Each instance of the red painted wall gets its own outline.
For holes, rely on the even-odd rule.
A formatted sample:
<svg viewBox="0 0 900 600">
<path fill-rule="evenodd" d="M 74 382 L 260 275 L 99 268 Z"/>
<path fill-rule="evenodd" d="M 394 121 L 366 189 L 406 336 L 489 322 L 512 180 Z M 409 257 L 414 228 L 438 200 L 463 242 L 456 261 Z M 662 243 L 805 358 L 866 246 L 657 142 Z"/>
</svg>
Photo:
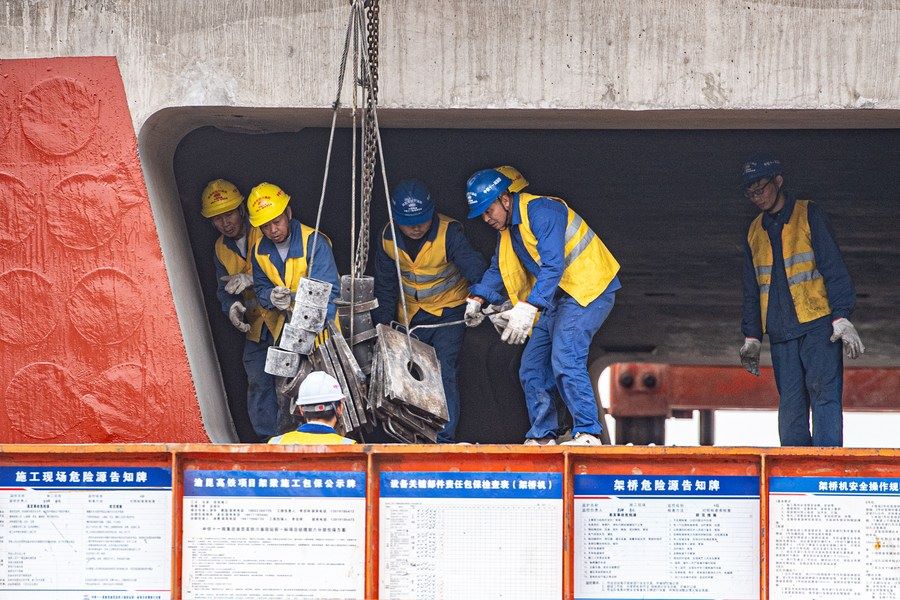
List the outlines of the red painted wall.
<svg viewBox="0 0 900 600">
<path fill-rule="evenodd" d="M 136 149 L 136 140 L 119 70 L 114 57 L 0 60 L 0 398 L 0 442 L 207 442 Z"/>
</svg>

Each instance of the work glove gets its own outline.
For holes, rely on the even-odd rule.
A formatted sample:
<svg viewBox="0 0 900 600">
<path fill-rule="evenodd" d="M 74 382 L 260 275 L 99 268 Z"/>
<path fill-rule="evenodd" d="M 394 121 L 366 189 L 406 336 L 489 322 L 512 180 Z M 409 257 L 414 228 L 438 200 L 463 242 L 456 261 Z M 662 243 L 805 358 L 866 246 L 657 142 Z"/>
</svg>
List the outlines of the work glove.
<svg viewBox="0 0 900 600">
<path fill-rule="evenodd" d="M 244 333 L 250 332 L 250 325 L 244 321 L 244 316 L 246 309 L 244 305 L 241 302 L 237 301 L 230 306 L 228 314 L 229 319 L 234 327 Z"/>
<path fill-rule="evenodd" d="M 761 341 L 755 338 L 745 338 L 745 341 L 740 350 L 740 358 L 742 366 L 750 373 L 756 376 L 760 376 L 759 362 L 760 364 Z"/>
<path fill-rule="evenodd" d="M 501 337 L 501 340 L 509 344 L 514 345 L 525 344 L 537 313 L 537 307 L 526 302 L 522 301 L 517 303 L 508 313 L 508 321 Z"/>
<path fill-rule="evenodd" d="M 225 283 L 224 290 L 225 288 L 226 293 L 233 295 L 239 294 L 249 287 L 253 285 L 253 279 L 252 275 L 244 273 L 240 273 L 228 276 L 224 276 L 219 279 Z"/>
<path fill-rule="evenodd" d="M 847 356 L 852 359 L 858 358 L 865 350 L 855 326 L 847 318 L 840 318 L 833 321 L 833 333 L 830 339 L 831 342 L 835 342 L 840 339 L 842 343 Z"/>
<path fill-rule="evenodd" d="M 289 288 L 281 286 L 275 286 L 270 293 L 270 302 L 278 309 L 284 311 L 288 310 L 291 305 L 291 291 Z"/>
<path fill-rule="evenodd" d="M 466 306 L 464 318 L 466 327 L 476 327 L 482 323 L 485 317 L 484 313 L 482 311 L 482 302 L 472 297 L 468 297 L 466 300 Z"/>
</svg>

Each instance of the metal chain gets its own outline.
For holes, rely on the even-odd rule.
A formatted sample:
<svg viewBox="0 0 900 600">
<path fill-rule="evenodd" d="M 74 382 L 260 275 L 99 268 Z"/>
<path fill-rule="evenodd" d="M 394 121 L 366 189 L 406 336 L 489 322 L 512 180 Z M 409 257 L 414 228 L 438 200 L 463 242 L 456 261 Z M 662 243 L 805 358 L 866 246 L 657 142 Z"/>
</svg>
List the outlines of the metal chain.
<svg viewBox="0 0 900 600">
<path fill-rule="evenodd" d="M 365 28 L 366 34 L 367 55 L 361 58 L 360 72 L 361 71 L 360 83 L 365 89 L 365 107 L 362 120 L 362 131 L 363 149 L 360 206 L 360 227 L 352 271 L 357 277 L 364 274 L 368 260 L 370 240 L 370 227 L 371 202 L 374 183 L 377 148 L 377 137 L 374 121 L 374 112 L 377 101 L 378 19 L 379 8 L 378 0 L 366 0 L 366 23 L 362 23 L 362 14 L 359 15 L 360 32 Z"/>
</svg>

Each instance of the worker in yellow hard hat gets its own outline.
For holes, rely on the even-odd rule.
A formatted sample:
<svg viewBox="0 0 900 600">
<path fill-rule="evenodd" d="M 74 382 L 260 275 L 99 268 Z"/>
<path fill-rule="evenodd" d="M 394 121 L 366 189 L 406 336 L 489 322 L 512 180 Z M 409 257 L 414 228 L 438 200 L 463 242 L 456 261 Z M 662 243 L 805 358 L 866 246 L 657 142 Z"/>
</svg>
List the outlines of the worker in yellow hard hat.
<svg viewBox="0 0 900 600">
<path fill-rule="evenodd" d="M 271 376 L 263 371 L 268 346 L 260 343 L 264 320 L 264 312 L 260 307 L 253 288 L 252 264 L 248 254 L 261 236 L 259 229 L 249 224 L 243 196 L 234 184 L 223 179 L 216 179 L 207 184 L 201 196 L 201 215 L 209 220 L 213 226 L 220 234 L 214 245 L 214 262 L 217 279 L 217 297 L 225 314 L 235 328 L 245 334 L 243 360 L 248 380 L 247 403 L 249 407 L 275 402 L 275 389 Z"/>
<path fill-rule="evenodd" d="M 289 195 L 278 186 L 264 181 L 254 187 L 248 195 L 247 202 L 250 225 L 259 228 L 262 234 L 251 251 L 254 289 L 263 311 L 264 324 L 261 341 L 267 348 L 278 341 L 300 280 L 305 277 L 333 284 L 327 312 L 327 321 L 334 321 L 336 312 L 334 301 L 340 293 L 340 281 L 329 239 L 324 235 L 292 218 Z M 258 434 L 267 438 L 276 434 L 277 404 L 274 398 L 269 405 L 251 407 L 251 418 Z M 309 261 L 311 256 L 313 261 L 310 269 Z M 265 364 L 265 355 L 260 360 Z"/>
</svg>

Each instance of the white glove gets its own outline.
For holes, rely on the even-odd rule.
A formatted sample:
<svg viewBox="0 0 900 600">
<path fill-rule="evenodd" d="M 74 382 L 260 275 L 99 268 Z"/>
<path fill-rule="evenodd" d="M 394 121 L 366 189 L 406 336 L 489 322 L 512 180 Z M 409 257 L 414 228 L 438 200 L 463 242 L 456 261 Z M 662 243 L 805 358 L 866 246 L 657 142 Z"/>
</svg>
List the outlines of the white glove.
<svg viewBox="0 0 900 600">
<path fill-rule="evenodd" d="M 508 321 L 500 340 L 512 345 L 524 344 L 533 325 L 535 317 L 537 313 L 537 307 L 521 300 L 508 313 Z"/>
<path fill-rule="evenodd" d="M 760 361 L 761 344 L 760 340 L 753 338 L 745 338 L 745 341 L 740 350 L 740 358 L 742 366 L 750 373 L 756 376 L 760 375 L 759 365 Z"/>
<path fill-rule="evenodd" d="M 284 311 L 288 310 L 291 305 L 291 291 L 289 288 L 281 286 L 275 286 L 270 293 L 270 302 L 278 309 Z"/>
<path fill-rule="evenodd" d="M 250 325 L 243 320 L 246 310 L 245 306 L 241 302 L 235 301 L 229 309 L 228 317 L 234 327 L 244 333 L 250 332 Z"/>
<path fill-rule="evenodd" d="M 225 283 L 224 290 L 225 288 L 226 293 L 234 295 L 239 294 L 249 287 L 253 286 L 253 279 L 252 275 L 244 273 L 240 273 L 228 276 L 224 276 L 219 279 Z"/>
<path fill-rule="evenodd" d="M 476 327 L 482 323 L 485 317 L 484 313 L 482 311 L 482 302 L 474 298 L 470 297 L 466 299 L 466 306 L 464 318 L 466 327 Z"/>
<path fill-rule="evenodd" d="M 855 359 L 865 352 L 865 348 L 854 325 L 847 318 L 839 318 L 833 322 L 833 334 L 829 340 L 835 343 L 838 339 L 842 340 L 844 349 L 849 358 Z"/>
</svg>

